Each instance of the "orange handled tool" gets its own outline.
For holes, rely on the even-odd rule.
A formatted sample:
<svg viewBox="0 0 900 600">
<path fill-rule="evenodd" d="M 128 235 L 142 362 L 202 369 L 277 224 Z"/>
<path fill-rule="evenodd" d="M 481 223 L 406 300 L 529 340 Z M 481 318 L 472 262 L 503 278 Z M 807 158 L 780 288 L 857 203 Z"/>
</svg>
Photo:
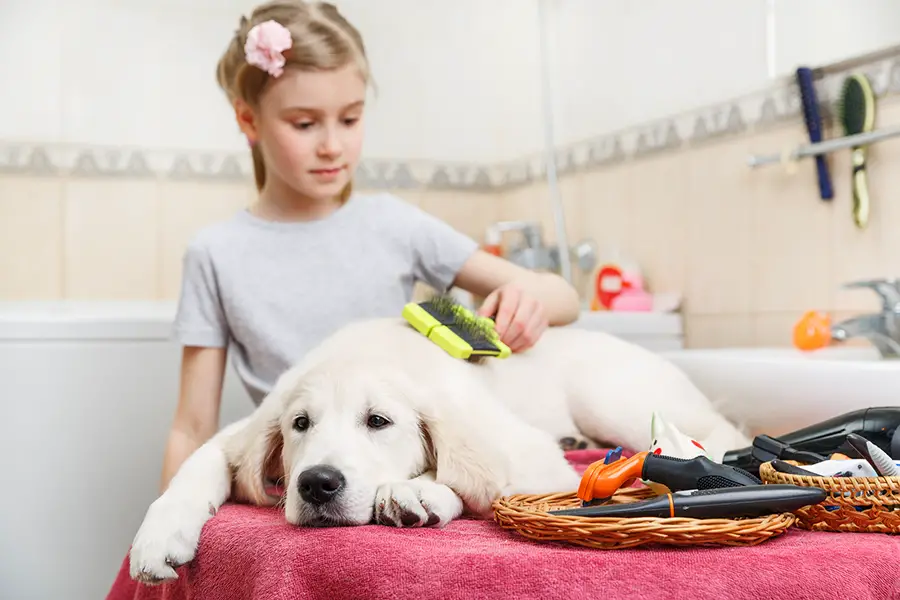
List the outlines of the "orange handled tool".
<svg viewBox="0 0 900 600">
<path fill-rule="evenodd" d="M 641 476 L 645 459 L 649 452 L 645 451 L 636 454 L 629 458 L 619 460 L 605 465 L 601 460 L 591 464 L 585 471 L 582 477 L 577 494 L 578 498 L 585 502 L 608 499 L 619 489 Z"/>
<path fill-rule="evenodd" d="M 584 503 L 599 502 L 610 498 L 620 488 L 639 478 L 660 494 L 658 486 L 663 486 L 669 491 L 700 490 L 753 485 L 760 485 L 761 481 L 753 475 L 739 468 L 714 462 L 702 455 L 689 459 L 684 459 L 655 454 L 643 451 L 627 459 L 623 459 L 607 464 L 597 461 L 587 468 L 580 483 L 577 495 Z"/>
</svg>

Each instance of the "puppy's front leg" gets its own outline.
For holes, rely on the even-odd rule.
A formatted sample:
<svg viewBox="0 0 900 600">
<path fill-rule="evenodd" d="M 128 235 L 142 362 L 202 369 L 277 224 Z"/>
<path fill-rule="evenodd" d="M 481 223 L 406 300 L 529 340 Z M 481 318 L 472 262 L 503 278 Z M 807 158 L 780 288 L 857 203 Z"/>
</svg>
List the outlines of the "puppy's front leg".
<svg viewBox="0 0 900 600">
<path fill-rule="evenodd" d="M 224 448 L 225 439 L 245 425 L 247 421 L 240 421 L 225 428 L 190 455 L 179 469 L 162 495 L 151 504 L 133 541 L 130 553 L 130 575 L 133 579 L 149 584 L 157 584 L 178 578 L 175 568 L 188 562 L 194 558 L 203 526 L 227 499 L 231 488 L 231 473 Z"/>
<path fill-rule="evenodd" d="M 434 472 L 427 472 L 411 480 L 382 485 L 376 494 L 374 517 L 377 523 L 399 527 L 437 526 L 441 528 L 463 513 L 463 503 L 459 496 L 448 486 L 435 482 Z"/>
</svg>

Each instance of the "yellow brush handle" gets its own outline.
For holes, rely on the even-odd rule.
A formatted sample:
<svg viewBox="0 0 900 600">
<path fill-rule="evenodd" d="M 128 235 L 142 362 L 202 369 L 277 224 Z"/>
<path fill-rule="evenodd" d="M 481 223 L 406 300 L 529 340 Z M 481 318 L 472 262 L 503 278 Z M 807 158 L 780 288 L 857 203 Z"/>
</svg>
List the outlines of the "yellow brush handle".
<svg viewBox="0 0 900 600">
<path fill-rule="evenodd" d="M 863 148 L 854 148 L 852 153 L 853 165 L 852 195 L 853 197 L 853 215 L 856 226 L 861 229 L 865 228 L 868 224 L 870 209 L 869 196 L 867 184 L 865 152 Z"/>
</svg>

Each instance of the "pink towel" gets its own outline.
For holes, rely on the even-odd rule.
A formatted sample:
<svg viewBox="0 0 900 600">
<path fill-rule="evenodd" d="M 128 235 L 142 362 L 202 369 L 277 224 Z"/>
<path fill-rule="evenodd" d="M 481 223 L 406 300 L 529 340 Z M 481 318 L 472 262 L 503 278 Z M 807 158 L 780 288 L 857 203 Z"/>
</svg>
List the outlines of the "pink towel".
<svg viewBox="0 0 900 600">
<path fill-rule="evenodd" d="M 586 597 L 637 600 L 667 598 L 741 600 L 759 596 L 771 600 L 825 600 L 839 597 L 857 600 L 900 600 L 900 539 L 884 534 L 814 533 L 791 529 L 784 535 L 754 547 L 732 548 L 687 548 L 653 547 L 610 551 L 586 549 L 561 544 L 532 542 L 489 521 L 461 519 L 442 529 L 397 529 L 380 526 L 304 529 L 288 525 L 277 510 L 228 504 L 205 526 L 196 560 L 180 569 L 177 582 L 148 588 L 129 579 L 127 556 L 106 600 L 240 600 L 255 599 L 305 600 L 519 599 L 570 600 Z M 598 451 L 572 451 L 567 456 L 581 469 L 604 455 Z"/>
</svg>

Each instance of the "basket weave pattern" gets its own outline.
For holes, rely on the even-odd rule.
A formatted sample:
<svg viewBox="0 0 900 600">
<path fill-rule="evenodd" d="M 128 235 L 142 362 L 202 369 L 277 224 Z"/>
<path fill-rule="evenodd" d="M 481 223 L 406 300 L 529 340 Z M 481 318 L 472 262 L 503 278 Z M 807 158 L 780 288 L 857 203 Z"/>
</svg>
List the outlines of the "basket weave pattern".
<svg viewBox="0 0 900 600">
<path fill-rule="evenodd" d="M 760 465 L 760 477 L 765 483 L 820 487 L 830 495 L 821 503 L 800 508 L 795 511 L 798 527 L 815 531 L 900 533 L 900 477 L 834 477 L 802 476 L 784 473 L 775 470 L 769 462 Z M 804 466 L 794 461 L 786 461 L 799 466 Z"/>
<path fill-rule="evenodd" d="M 795 522 L 796 517 L 789 513 L 770 515 L 762 518 L 734 519 L 659 518 L 651 517 L 632 518 L 604 517 L 554 516 L 546 511 L 580 506 L 581 502 L 573 492 L 547 495 L 515 495 L 498 499 L 493 505 L 495 521 L 503 528 L 514 530 L 524 537 L 535 540 L 562 542 L 599 549 L 614 549 L 629 548 L 649 544 L 659 544 L 685 546 L 706 545 L 749 546 L 758 544 L 783 533 Z M 636 501 L 656 495 L 646 488 L 620 490 L 610 501 L 615 503 Z"/>
</svg>

